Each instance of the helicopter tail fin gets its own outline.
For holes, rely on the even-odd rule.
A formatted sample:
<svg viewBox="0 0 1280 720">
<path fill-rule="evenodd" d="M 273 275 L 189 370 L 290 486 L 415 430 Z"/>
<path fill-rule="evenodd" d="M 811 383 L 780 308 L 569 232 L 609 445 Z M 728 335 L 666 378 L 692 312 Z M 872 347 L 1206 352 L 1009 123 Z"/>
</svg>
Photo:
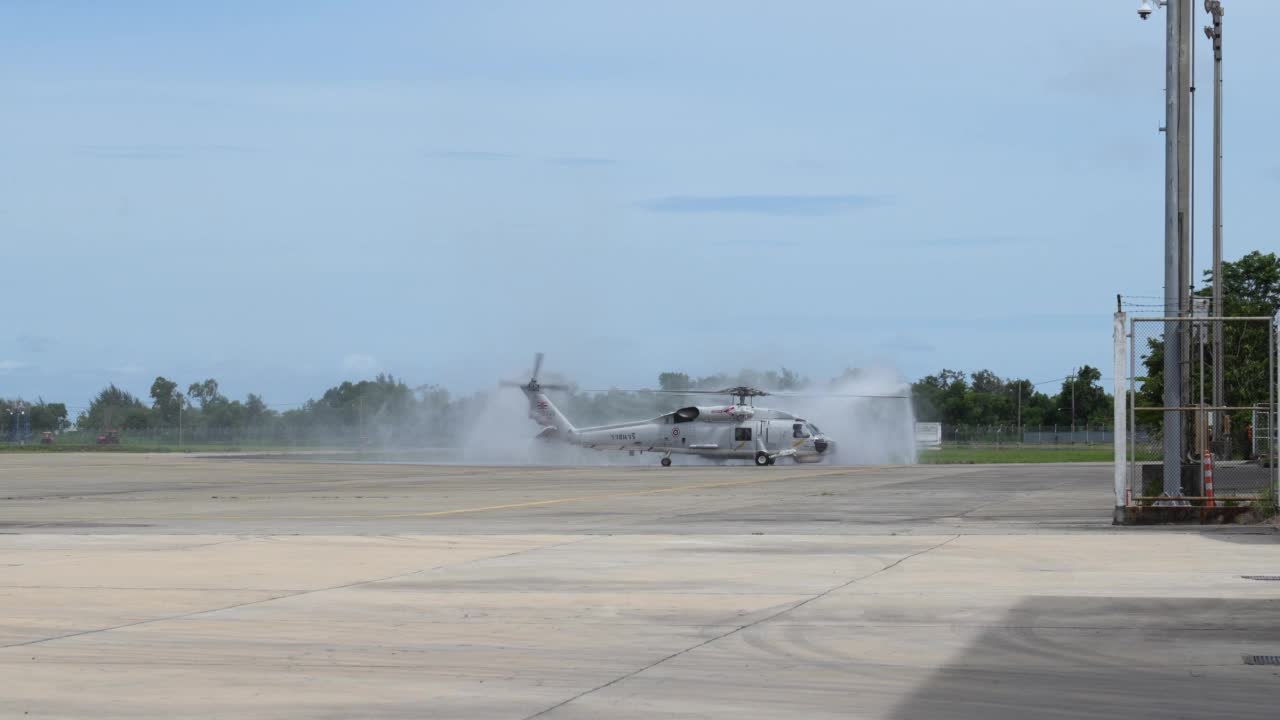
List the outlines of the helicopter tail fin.
<svg viewBox="0 0 1280 720">
<path fill-rule="evenodd" d="M 523 388 L 529 401 L 529 417 L 540 425 L 547 428 L 553 428 L 562 435 L 571 435 L 575 433 L 576 429 L 559 409 L 541 389 L 534 390 Z"/>
</svg>

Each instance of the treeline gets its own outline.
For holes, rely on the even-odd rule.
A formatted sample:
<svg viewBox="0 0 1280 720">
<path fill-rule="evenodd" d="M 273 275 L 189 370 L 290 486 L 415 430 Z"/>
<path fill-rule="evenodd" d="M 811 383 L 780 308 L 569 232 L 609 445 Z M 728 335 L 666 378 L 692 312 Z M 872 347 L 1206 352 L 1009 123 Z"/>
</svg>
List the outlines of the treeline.
<svg viewBox="0 0 1280 720">
<path fill-rule="evenodd" d="M 945 369 L 935 375 L 930 375 L 912 384 L 912 394 L 917 420 L 941 422 L 949 426 L 1057 426 L 1111 425 L 1114 400 L 1100 384 L 1102 376 L 1096 368 L 1084 364 L 1071 376 L 1064 377 L 1054 395 L 1041 391 L 1033 381 L 1026 379 L 1004 379 L 987 369 L 969 373 Z"/>
<path fill-rule="evenodd" d="M 49 431 L 56 432 L 67 429 L 70 425 L 67 406 L 62 403 L 48 403 L 41 398 L 32 403 L 17 399 L 8 400 L 0 398 L 0 426 L 4 430 L 3 439 L 8 439 L 18 427 L 22 427 L 33 433 Z"/>
<path fill-rule="evenodd" d="M 183 390 L 179 383 L 163 376 L 155 378 L 145 399 L 113 384 L 100 391 L 73 421 L 78 430 L 97 432 L 112 430 L 140 434 L 181 430 L 187 440 L 252 438 L 265 442 L 297 443 L 318 442 L 335 443 L 374 442 L 384 444 L 459 444 L 478 426 L 506 428 L 517 434 L 523 427 L 527 410 L 524 398 L 514 391 L 489 391 L 456 398 L 441 386 L 411 386 L 390 374 L 381 374 L 370 380 L 340 383 L 299 407 L 281 410 L 270 407 L 261 395 L 250 393 L 243 400 L 224 396 L 216 378 L 191 383 Z M 940 421 L 950 425 L 1010 425 L 1017 422 L 1020 406 L 1023 425 L 1071 425 L 1071 391 L 1075 391 L 1075 418 L 1078 424 L 1105 424 L 1110 422 L 1111 398 L 1100 388 L 1098 371 L 1086 365 L 1053 396 L 1040 391 L 1028 380 L 1005 380 L 986 370 L 966 374 L 948 369 L 922 379 L 910 386 L 918 419 Z M 681 404 L 727 402 L 728 398 L 678 394 L 682 390 L 717 390 L 737 385 L 812 392 L 897 394 L 906 387 L 854 368 L 825 383 L 815 383 L 786 368 L 764 371 L 748 369 L 699 377 L 676 371 L 660 373 L 657 387 L 674 395 L 613 389 L 605 392 L 569 391 L 558 395 L 557 402 L 576 424 L 589 425 L 657 415 Z M 28 405 L 31 432 L 68 430 L 72 425 L 63 404 L 39 402 Z M 799 401 L 776 399 L 767 404 L 794 410 Z M 13 424 L 5 424 L 5 439 L 12 437 Z"/>
<path fill-rule="evenodd" d="M 189 384 L 184 393 L 177 382 L 162 376 L 155 379 L 150 388 L 148 402 L 113 384 L 100 391 L 76 420 L 77 429 L 139 431 L 182 428 L 190 438 L 215 431 L 222 437 L 251 435 L 260 439 L 285 441 L 358 439 L 366 432 L 375 432 L 387 439 L 408 439 L 440 436 L 447 425 L 451 402 L 447 391 L 429 385 L 414 389 L 389 374 L 380 374 L 373 379 L 344 383 L 326 390 L 320 398 L 307 401 L 302 406 L 281 411 L 270 407 L 261 395 L 250 393 L 242 401 L 224 396 L 216 378 Z"/>
<path fill-rule="evenodd" d="M 145 399 L 113 384 L 102 389 L 72 422 L 63 404 L 28 404 L 33 419 L 28 429 L 33 435 L 45 430 L 120 431 L 126 434 L 154 434 L 181 429 L 186 440 L 251 438 L 286 443 L 367 441 L 385 444 L 460 443 L 471 430 L 481 425 L 521 430 L 528 414 L 525 400 L 518 392 L 494 390 L 456 397 L 443 387 L 432 385 L 412 386 L 389 374 L 380 374 L 371 380 L 344 382 L 296 408 L 274 409 L 261 395 L 250 393 L 243 400 L 226 397 L 215 378 L 189 384 L 184 391 L 174 379 L 156 377 Z M 557 394 L 557 403 L 578 424 L 589 425 L 660 414 L 679 404 L 725 402 L 728 398 L 671 395 L 613 389 L 605 392 L 570 391 Z M 795 372 L 784 368 L 776 371 L 744 370 L 736 374 L 720 373 L 697 378 L 677 371 L 659 374 L 659 387 L 664 390 L 717 389 L 740 384 L 781 390 L 799 388 L 805 381 Z M 12 422 L 0 426 L 4 439 L 14 438 Z"/>
</svg>

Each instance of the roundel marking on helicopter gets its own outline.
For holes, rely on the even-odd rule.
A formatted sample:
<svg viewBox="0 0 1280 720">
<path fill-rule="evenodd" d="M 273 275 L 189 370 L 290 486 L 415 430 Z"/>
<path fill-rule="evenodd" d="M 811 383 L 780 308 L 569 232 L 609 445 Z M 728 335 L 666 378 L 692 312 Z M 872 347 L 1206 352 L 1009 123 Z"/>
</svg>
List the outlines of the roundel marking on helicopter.
<svg viewBox="0 0 1280 720">
<path fill-rule="evenodd" d="M 674 437 L 678 437 L 680 433 L 680 432 L 679 428 L 676 428 L 672 430 L 672 436 Z"/>
</svg>

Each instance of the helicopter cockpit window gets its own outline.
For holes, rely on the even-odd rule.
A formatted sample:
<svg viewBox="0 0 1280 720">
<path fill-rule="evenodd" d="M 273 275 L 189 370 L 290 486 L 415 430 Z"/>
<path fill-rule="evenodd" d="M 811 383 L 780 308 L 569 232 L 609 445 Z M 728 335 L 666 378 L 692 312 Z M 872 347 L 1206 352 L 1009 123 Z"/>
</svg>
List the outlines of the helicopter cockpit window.
<svg viewBox="0 0 1280 720">
<path fill-rule="evenodd" d="M 811 423 L 808 423 L 807 428 L 810 434 L 815 435 L 815 436 L 821 434 L 820 429 L 815 425 Z"/>
<path fill-rule="evenodd" d="M 752 440 L 752 429 L 749 427 L 737 427 L 735 430 L 735 441 L 743 442 Z"/>
<path fill-rule="evenodd" d="M 793 438 L 806 438 L 810 436 L 803 423 L 795 423 L 793 426 Z"/>
</svg>

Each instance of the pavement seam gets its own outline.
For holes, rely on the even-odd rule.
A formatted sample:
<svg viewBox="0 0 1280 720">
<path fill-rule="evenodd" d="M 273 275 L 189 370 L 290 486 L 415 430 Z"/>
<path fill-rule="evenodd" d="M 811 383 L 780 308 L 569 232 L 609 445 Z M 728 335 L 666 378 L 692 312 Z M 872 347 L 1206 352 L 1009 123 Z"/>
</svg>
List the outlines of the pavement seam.
<svg viewBox="0 0 1280 720">
<path fill-rule="evenodd" d="M 772 620 L 862 581 L 869 579 L 888 571 L 911 559 L 931 552 L 960 538 L 962 534 L 956 534 L 944 541 L 902 557 L 892 563 L 865 575 L 858 576 L 786 607 L 774 613 L 745 624 L 736 626 L 725 632 L 661 658 L 649 664 L 620 676 L 598 686 L 588 689 L 563 701 L 524 718 L 524 720 L 532 720 L 543 716 L 582 698 L 636 676 L 666 662 L 725 638 Z"/>
<path fill-rule="evenodd" d="M 173 620 L 180 620 L 277 601 L 337 590 L 347 589 L 407 578 L 452 567 L 464 566 L 475 563 L 501 559 L 539 550 L 552 549 L 604 537 L 592 535 L 554 544 L 526 548 L 503 554 L 473 559 L 458 563 L 449 563 L 383 577 L 287 593 L 271 597 L 237 603 L 231 605 L 194 611 L 161 617 L 150 618 L 108 627 L 92 629 L 4 645 L 0 645 L 0 651 L 14 648 L 31 646 L 50 642 Z"/>
</svg>

